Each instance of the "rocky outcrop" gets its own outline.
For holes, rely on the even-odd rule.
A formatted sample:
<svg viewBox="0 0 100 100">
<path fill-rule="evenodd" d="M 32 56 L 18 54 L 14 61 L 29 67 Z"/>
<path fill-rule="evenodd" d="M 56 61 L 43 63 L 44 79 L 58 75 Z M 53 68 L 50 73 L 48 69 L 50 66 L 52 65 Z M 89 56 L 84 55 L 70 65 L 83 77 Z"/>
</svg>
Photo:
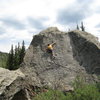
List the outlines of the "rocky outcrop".
<svg viewBox="0 0 100 100">
<path fill-rule="evenodd" d="M 70 86 L 70 85 L 78 75 L 84 77 L 87 82 L 91 82 L 98 81 L 95 74 L 100 74 L 98 70 L 100 70 L 99 64 L 100 54 L 99 48 L 100 48 L 99 43 L 96 38 L 92 35 L 88 33 L 76 30 L 74 31 L 67 32 L 63 32 L 59 31 L 56 27 L 51 27 L 47 29 L 34 36 L 32 41 L 27 51 L 25 56 L 23 65 L 21 69 L 22 72 L 26 74 L 27 74 L 27 78 L 30 78 L 30 75 L 33 83 L 34 84 L 36 84 L 44 86 L 46 85 L 53 88 L 58 88 L 62 90 L 67 90 L 66 87 Z M 52 59 L 45 49 L 46 49 L 47 44 L 55 42 L 56 44 L 54 48 L 54 50 L 55 58 Z M 35 82 L 33 79 L 34 75 L 39 81 Z M 94 77 L 95 75 L 95 79 Z"/>
<path fill-rule="evenodd" d="M 50 87 L 54 89 L 58 89 L 64 91 L 73 91 L 73 87 L 71 85 L 74 80 L 78 76 L 82 77 L 86 82 L 95 82 L 99 81 L 97 77 L 100 73 L 100 61 L 99 63 L 100 55 L 100 44 L 97 39 L 97 38 L 90 34 L 89 33 L 76 30 L 68 32 L 63 32 L 59 31 L 56 27 L 51 27 L 47 29 L 42 31 L 38 34 L 34 36 L 32 42 L 31 42 L 29 47 L 26 52 L 23 63 L 21 65 L 20 69 L 19 69 L 15 71 L 10 71 L 6 69 L 0 68 L 0 100 L 30 100 L 30 94 L 31 90 L 30 86 L 33 86 L 38 88 L 41 87 Z M 55 57 L 50 57 L 52 56 L 48 53 L 46 51 L 47 44 L 53 43 L 54 41 L 56 44 L 54 48 L 54 53 Z"/>
<path fill-rule="evenodd" d="M 15 71 L 10 71 L 6 69 L 0 68 L 0 100 L 30 100 L 28 95 L 26 95 L 27 93 L 27 91 L 25 91 L 26 84 L 24 80 L 25 79 L 25 75 L 19 70 Z M 21 92 L 21 91 L 23 91 L 22 95 Z M 20 96 L 17 94 L 20 93 Z"/>
<path fill-rule="evenodd" d="M 78 31 L 71 31 L 73 32 L 69 32 L 70 40 L 71 38 L 71 43 L 73 51 L 73 57 L 76 58 L 74 59 L 78 61 L 81 66 L 85 68 L 87 72 L 91 74 L 95 73 L 96 74 L 100 74 L 100 61 L 99 63 L 100 55 L 100 44 L 97 39 L 97 38 L 90 34 L 86 32 Z"/>
</svg>

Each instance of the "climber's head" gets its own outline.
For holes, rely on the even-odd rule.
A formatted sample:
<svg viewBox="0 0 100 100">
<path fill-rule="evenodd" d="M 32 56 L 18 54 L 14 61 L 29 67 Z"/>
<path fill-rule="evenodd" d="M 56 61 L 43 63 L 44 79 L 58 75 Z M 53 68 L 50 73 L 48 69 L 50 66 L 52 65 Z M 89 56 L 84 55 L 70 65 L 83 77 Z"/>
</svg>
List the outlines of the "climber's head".
<svg viewBox="0 0 100 100">
<path fill-rule="evenodd" d="M 51 44 L 46 45 L 49 46 Z"/>
</svg>

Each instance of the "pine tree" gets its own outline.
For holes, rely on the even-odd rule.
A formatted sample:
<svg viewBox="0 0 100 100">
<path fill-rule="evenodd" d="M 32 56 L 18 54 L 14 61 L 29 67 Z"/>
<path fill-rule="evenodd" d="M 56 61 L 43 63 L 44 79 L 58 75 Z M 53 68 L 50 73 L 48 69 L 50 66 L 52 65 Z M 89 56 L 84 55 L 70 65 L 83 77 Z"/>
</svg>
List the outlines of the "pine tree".
<svg viewBox="0 0 100 100">
<path fill-rule="evenodd" d="M 9 70 L 13 70 L 14 68 L 14 55 L 13 44 L 11 47 L 11 50 L 8 57 L 7 66 Z"/>
<path fill-rule="evenodd" d="M 18 41 L 18 51 L 20 51 L 20 43 Z"/>
<path fill-rule="evenodd" d="M 13 46 L 12 44 L 11 51 L 11 59 L 10 70 L 11 70 L 15 69 L 13 68 L 14 62 L 14 53 Z"/>
<path fill-rule="evenodd" d="M 18 50 L 17 46 L 15 46 L 15 50 L 14 57 L 14 68 L 17 69 L 19 60 L 18 54 Z"/>
<path fill-rule="evenodd" d="M 20 65 L 20 56 L 21 50 L 20 43 L 18 41 L 18 46 L 17 51 L 18 55 L 17 53 L 18 65 Z"/>
<path fill-rule="evenodd" d="M 79 30 L 79 27 L 77 23 L 77 30 Z"/>
<path fill-rule="evenodd" d="M 24 40 L 22 43 L 22 47 L 20 53 L 20 57 L 19 61 L 20 59 L 19 63 L 21 64 L 23 61 L 23 60 L 25 53 L 25 45 Z"/>
<path fill-rule="evenodd" d="M 81 23 L 81 27 L 80 27 L 82 31 L 85 31 L 85 28 L 82 21 Z"/>
</svg>

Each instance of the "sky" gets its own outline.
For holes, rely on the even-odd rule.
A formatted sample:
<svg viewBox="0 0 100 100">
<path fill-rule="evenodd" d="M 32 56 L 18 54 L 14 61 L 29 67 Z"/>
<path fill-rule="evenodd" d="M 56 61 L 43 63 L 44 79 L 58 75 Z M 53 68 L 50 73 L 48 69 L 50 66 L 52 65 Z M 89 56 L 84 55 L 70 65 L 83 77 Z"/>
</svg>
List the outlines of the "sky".
<svg viewBox="0 0 100 100">
<path fill-rule="evenodd" d="M 100 0 L 0 0 L 0 51 L 7 52 L 10 50 L 12 43 L 14 46 L 18 44 L 19 41 L 20 45 L 24 39 L 27 49 L 34 35 L 39 33 L 41 31 L 49 27 L 58 27 L 59 30 L 64 31 L 68 31 L 68 29 L 75 30 L 78 23 L 79 27 L 81 26 L 81 22 L 83 21 L 85 28 L 86 31 L 94 35 L 100 39 L 100 9 Z"/>
</svg>

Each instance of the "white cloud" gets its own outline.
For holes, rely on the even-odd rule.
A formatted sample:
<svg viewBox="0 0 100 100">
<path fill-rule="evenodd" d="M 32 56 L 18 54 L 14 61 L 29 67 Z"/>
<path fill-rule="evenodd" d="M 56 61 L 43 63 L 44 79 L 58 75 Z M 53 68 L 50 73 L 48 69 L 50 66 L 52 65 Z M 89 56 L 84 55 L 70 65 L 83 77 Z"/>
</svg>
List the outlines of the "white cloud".
<svg viewBox="0 0 100 100">
<path fill-rule="evenodd" d="M 100 14 L 96 14 L 95 12 L 95 14 L 90 17 L 89 17 L 84 20 L 86 28 L 86 32 L 87 31 L 91 33 L 97 37 L 99 37 L 100 38 L 99 32 L 98 31 L 100 28 L 99 26 L 99 28 L 95 27 L 100 23 Z"/>
<path fill-rule="evenodd" d="M 13 0 L 15 1 L 11 0 L 10 1 L 9 3 L 9 1 L 4 3 L 2 7 L 1 8 L 1 13 L 2 15 L 6 15 L 8 14 L 13 16 L 13 17 L 15 16 L 19 18 L 20 19 L 21 19 L 25 18 L 29 16 L 33 16 L 37 18 L 37 17 L 50 16 L 54 16 L 54 15 L 58 9 L 64 7 L 68 5 L 74 1 L 76 0 L 69 0 L 71 1 L 65 0 L 58 0 L 60 1 L 56 0 L 43 0 L 45 1 L 39 0 Z"/>
<path fill-rule="evenodd" d="M 17 42 L 22 42 L 20 41 L 25 40 L 25 42 L 29 42 L 27 44 L 32 40 L 32 36 L 40 31 L 39 27 L 42 28 L 46 28 L 50 26 L 57 26 L 60 30 L 64 31 L 68 30 L 69 25 L 58 24 L 60 23 L 56 21 L 59 10 L 67 8 L 72 6 L 73 4 L 77 6 L 76 3 L 77 2 L 78 2 L 81 0 L 1 0 L 0 3 L 0 26 L 1 30 L 0 32 L 4 32 L 1 34 L 0 35 L 0 51 L 3 51 L 8 52 L 10 49 L 11 44 L 17 44 Z M 99 28 L 94 27 L 100 23 L 99 17 L 100 19 L 100 13 L 98 10 L 98 9 L 100 5 L 100 1 L 98 0 L 93 0 L 94 1 L 90 6 L 89 4 L 89 8 L 91 11 L 91 15 L 86 18 L 83 20 L 86 27 L 86 30 L 90 32 L 99 37 L 98 32 Z M 30 17 L 33 19 L 33 24 L 31 23 L 29 23 L 28 18 Z M 34 23 L 36 25 L 42 25 L 38 27 L 34 27 Z M 21 29 L 17 26 L 20 25 L 18 26 L 22 25 L 23 27 Z M 6 19 L 4 24 L 3 20 L 4 18 Z M 85 1 L 80 1 L 82 2 L 87 2 L 86 0 Z M 7 22 L 6 24 L 7 20 L 9 20 L 8 23 Z M 73 9 L 77 9 L 77 8 L 73 8 Z M 34 21 L 35 19 L 38 21 Z M 78 8 L 79 10 L 81 7 Z M 88 3 L 92 0 L 88 1 L 89 1 Z M 66 13 L 68 14 L 67 11 Z M 6 43 L 5 41 L 6 39 Z M 85 3 L 84 4 L 85 6 Z"/>
</svg>

